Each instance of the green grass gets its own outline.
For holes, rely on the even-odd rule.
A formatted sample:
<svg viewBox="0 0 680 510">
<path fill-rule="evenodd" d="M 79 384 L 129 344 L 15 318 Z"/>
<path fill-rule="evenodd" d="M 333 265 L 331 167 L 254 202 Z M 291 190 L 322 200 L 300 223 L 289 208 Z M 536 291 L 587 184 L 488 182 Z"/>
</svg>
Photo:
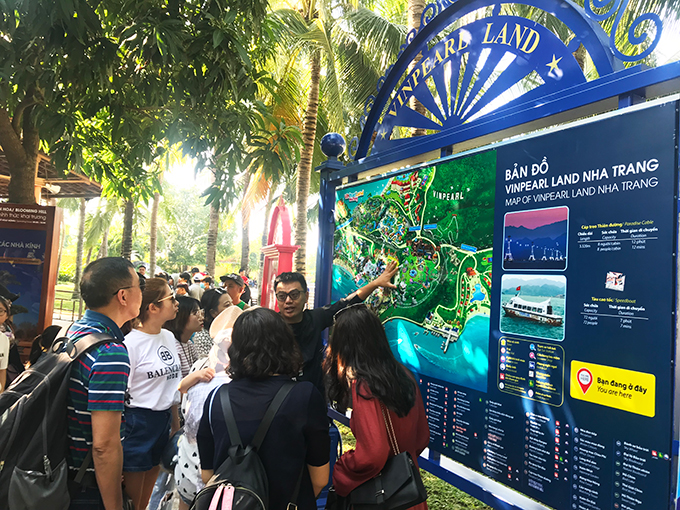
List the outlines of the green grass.
<svg viewBox="0 0 680 510">
<path fill-rule="evenodd" d="M 421 470 L 422 479 L 428 493 L 428 498 L 427 502 L 429 510 L 491 510 L 491 508 L 474 498 L 425 471 Z M 355 447 L 356 441 L 349 428 L 343 425 L 338 424 L 342 439 L 343 447 L 343 452 L 347 451 Z"/>
</svg>

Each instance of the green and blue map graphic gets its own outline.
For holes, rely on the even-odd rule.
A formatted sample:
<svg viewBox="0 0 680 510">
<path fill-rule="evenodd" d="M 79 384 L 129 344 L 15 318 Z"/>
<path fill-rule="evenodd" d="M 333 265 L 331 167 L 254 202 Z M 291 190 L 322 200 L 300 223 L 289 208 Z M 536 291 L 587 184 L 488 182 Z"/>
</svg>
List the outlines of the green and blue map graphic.
<svg viewBox="0 0 680 510">
<path fill-rule="evenodd" d="M 344 188 L 336 192 L 336 225 L 332 299 L 337 300 L 359 288 L 380 274 L 389 260 L 398 260 L 399 270 L 393 281 L 399 288 L 386 293 L 375 292 L 368 301 L 382 319 L 394 353 L 400 361 L 415 372 L 480 391 L 487 390 L 490 300 L 496 163 L 496 151 L 489 151 Z"/>
</svg>

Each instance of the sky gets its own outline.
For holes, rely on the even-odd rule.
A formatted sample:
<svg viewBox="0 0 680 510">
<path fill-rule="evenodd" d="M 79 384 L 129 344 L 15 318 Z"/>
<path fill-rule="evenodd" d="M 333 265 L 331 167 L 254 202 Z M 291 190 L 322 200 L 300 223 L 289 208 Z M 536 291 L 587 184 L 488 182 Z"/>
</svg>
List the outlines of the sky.
<svg viewBox="0 0 680 510">
<path fill-rule="evenodd" d="M 505 226 L 514 227 L 523 227 L 532 229 L 557 222 L 567 220 L 568 216 L 568 207 L 557 207 L 547 209 L 509 213 L 505 217 Z"/>
</svg>

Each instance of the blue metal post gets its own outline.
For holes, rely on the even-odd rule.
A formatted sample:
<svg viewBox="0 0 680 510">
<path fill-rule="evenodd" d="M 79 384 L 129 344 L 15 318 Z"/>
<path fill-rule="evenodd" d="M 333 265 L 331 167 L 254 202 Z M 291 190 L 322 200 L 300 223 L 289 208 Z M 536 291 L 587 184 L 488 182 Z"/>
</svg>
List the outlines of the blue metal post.
<svg viewBox="0 0 680 510">
<path fill-rule="evenodd" d="M 334 214 L 336 181 L 331 179 L 331 174 L 345 167 L 337 158 L 345 149 L 345 142 L 341 135 L 334 133 L 329 133 L 322 138 L 321 145 L 322 151 L 327 155 L 329 159 L 317 167 L 316 171 L 320 172 L 319 223 L 319 237 L 317 253 L 315 294 L 314 307 L 320 307 L 330 303 L 331 299 L 331 276 L 334 247 L 333 241 L 335 229 Z"/>
<path fill-rule="evenodd" d="M 329 179 L 332 173 L 345 167 L 342 163 L 333 158 L 335 161 L 329 159 L 315 169 L 320 172 L 319 223 L 319 236 L 316 266 L 316 281 L 314 307 L 321 307 L 331 302 L 331 275 L 333 255 L 333 240 L 335 229 L 334 213 L 336 181 Z"/>
</svg>

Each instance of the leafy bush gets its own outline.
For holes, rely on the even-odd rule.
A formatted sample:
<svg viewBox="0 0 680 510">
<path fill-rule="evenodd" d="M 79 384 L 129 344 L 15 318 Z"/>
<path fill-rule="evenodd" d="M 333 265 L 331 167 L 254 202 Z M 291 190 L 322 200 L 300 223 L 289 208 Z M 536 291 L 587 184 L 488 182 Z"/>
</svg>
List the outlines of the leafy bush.
<svg viewBox="0 0 680 510">
<path fill-rule="evenodd" d="M 74 283 L 75 279 L 75 264 L 63 264 L 59 266 L 58 279 L 59 282 Z"/>
</svg>

